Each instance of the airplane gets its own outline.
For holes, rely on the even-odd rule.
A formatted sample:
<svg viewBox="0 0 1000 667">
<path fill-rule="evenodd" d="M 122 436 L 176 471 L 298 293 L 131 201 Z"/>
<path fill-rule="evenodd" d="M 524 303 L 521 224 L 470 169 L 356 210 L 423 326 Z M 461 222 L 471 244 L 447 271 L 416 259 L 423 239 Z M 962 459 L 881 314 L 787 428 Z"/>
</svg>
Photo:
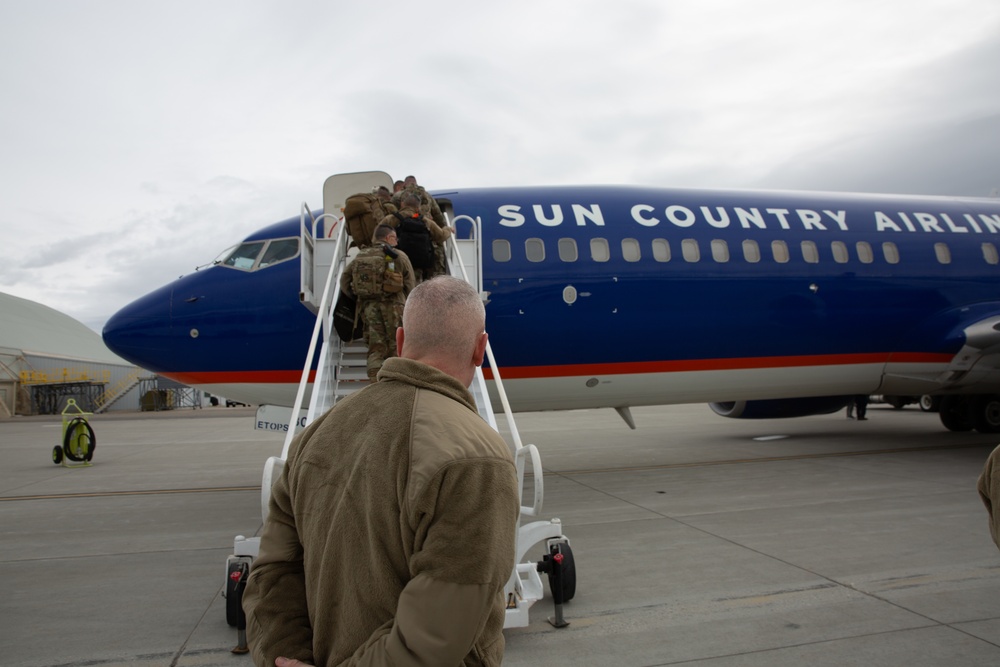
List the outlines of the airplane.
<svg viewBox="0 0 1000 667">
<path fill-rule="evenodd" d="M 559 520 L 522 522 L 541 513 L 544 479 L 537 447 L 521 445 L 511 412 L 613 407 L 633 429 L 632 406 L 707 402 L 719 415 L 739 419 L 794 417 L 835 412 L 856 395 L 941 395 L 940 418 L 946 429 L 1000 432 L 1000 201 L 988 199 L 609 186 L 439 189 L 431 193 L 456 233 L 447 243 L 449 270 L 475 285 L 487 303 L 488 361 L 471 386 L 480 414 L 496 428 L 492 405 L 507 416 L 522 496 L 514 570 L 506 587 L 506 627 L 526 627 L 530 606 L 544 597 L 539 572 L 547 573 L 556 613 L 548 622 L 565 628 L 561 605 L 575 595 L 574 556 Z M 260 405 L 257 418 L 270 406 L 290 406 L 283 451 L 265 463 L 261 489 L 262 516 L 266 519 L 272 481 L 280 474 L 295 432 L 363 381 L 350 378 L 345 354 L 353 343 L 333 333 L 341 270 L 351 256 L 342 212 L 347 196 L 393 182 L 383 171 L 332 176 L 324 183 L 322 212 L 302 204 L 299 217 L 277 222 L 250 235 L 208 267 L 182 277 L 125 306 L 108 321 L 102 334 L 110 350 L 141 367 L 233 400 Z M 240 628 L 242 582 L 259 550 L 259 538 L 238 536 L 226 564 L 226 621 Z M 543 561 L 527 560 L 528 549 L 544 541 Z M 525 473 L 530 465 L 533 490 L 525 491 Z M 298 417 L 308 393 L 308 415 Z"/>
<path fill-rule="evenodd" d="M 431 192 L 463 240 L 478 235 L 469 270 L 487 302 L 488 332 L 512 412 L 612 407 L 635 429 L 629 407 L 706 402 L 721 416 L 738 419 L 796 417 L 834 412 L 855 395 L 940 396 L 942 425 L 953 431 L 1000 432 L 1000 199 L 811 192 L 731 190 L 630 186 L 444 188 Z M 309 211 L 255 231 L 212 265 L 179 278 L 122 308 L 107 323 L 102 334 L 109 349 L 135 364 L 188 385 L 250 404 L 292 406 L 316 317 L 312 294 L 325 267 L 308 267 L 307 245 L 326 236 L 322 224 L 335 228 L 345 192 L 391 181 L 382 171 L 332 177 L 324 211 Z M 495 370 L 487 364 L 483 370 L 496 406 Z"/>
</svg>

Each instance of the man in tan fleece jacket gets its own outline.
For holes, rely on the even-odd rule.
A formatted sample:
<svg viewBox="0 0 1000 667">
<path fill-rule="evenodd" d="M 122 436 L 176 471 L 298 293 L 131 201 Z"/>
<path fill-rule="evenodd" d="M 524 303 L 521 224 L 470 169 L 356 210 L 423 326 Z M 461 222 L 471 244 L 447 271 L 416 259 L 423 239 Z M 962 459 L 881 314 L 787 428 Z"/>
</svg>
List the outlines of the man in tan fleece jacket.
<svg viewBox="0 0 1000 667">
<path fill-rule="evenodd" d="M 991 536 L 995 544 L 1000 548 L 1000 507 L 996 507 L 1000 502 L 1000 445 L 989 454 L 977 483 L 977 487 L 980 497 L 986 508 L 989 516 L 989 525 Z"/>
<path fill-rule="evenodd" d="M 503 656 L 504 584 L 512 574 L 519 500 L 515 469 L 508 445 L 478 414 L 468 387 L 486 352 L 485 311 L 477 291 L 461 280 L 445 276 L 418 285 L 408 297 L 397 339 L 399 356 L 385 360 L 376 383 L 342 401 L 306 429 L 291 446 L 283 472 L 272 488 L 269 513 L 244 597 L 249 644 L 257 667 L 305 665 L 500 665 Z"/>
</svg>

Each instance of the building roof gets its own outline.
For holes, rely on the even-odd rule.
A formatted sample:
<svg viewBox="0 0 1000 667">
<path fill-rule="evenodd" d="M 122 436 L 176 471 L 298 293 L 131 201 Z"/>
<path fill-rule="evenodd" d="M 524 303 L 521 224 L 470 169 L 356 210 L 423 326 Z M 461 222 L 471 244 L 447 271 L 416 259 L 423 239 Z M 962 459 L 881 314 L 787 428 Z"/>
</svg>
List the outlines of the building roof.
<svg viewBox="0 0 1000 667">
<path fill-rule="evenodd" d="M 25 354 L 56 357 L 61 359 L 132 366 L 128 362 L 114 354 L 106 347 L 101 336 L 77 320 L 42 304 L 0 292 L 0 348 L 18 350 Z"/>
</svg>

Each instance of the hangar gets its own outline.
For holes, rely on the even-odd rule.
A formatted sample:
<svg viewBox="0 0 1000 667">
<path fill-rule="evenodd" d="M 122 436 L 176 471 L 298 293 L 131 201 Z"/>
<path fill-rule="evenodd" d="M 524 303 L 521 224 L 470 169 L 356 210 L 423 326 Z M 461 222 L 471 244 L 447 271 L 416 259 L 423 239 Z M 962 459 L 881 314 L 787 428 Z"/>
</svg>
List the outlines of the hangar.
<svg viewBox="0 0 1000 667">
<path fill-rule="evenodd" d="M 108 349 L 99 335 L 79 321 L 42 304 L 0 292 L 0 419 L 17 414 L 53 414 L 61 411 L 69 398 L 74 398 L 82 409 L 89 412 L 100 412 L 108 410 L 137 410 L 140 406 L 141 385 L 144 378 L 152 375 L 120 358 Z"/>
</svg>

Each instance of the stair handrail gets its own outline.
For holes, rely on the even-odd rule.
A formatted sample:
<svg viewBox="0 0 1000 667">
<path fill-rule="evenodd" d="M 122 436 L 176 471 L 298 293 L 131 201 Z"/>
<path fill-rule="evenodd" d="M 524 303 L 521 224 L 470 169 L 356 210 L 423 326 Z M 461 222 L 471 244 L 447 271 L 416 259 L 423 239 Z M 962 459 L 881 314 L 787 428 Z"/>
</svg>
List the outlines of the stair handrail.
<svg viewBox="0 0 1000 667">
<path fill-rule="evenodd" d="M 515 446 L 515 452 L 523 447 L 502 381 L 489 340 L 487 340 L 486 352 L 492 372 L 497 392 L 504 410 L 505 417 Z M 451 254 L 456 261 L 461 272 L 463 279 L 472 284 L 481 294 L 482 288 L 477 278 L 476 284 L 470 281 L 460 254 L 454 234 L 451 234 L 447 240 Z M 461 219 L 468 220 L 472 226 L 473 237 L 476 242 L 477 252 L 477 266 L 481 266 L 481 220 L 465 215 L 459 215 L 452 222 L 456 222 Z M 477 376 L 482 375 L 485 380 L 481 367 L 477 371 Z"/>
<path fill-rule="evenodd" d="M 123 396 L 135 386 L 139 383 L 139 380 L 144 370 L 138 367 L 121 378 L 112 386 L 103 391 L 95 402 L 95 412 L 101 412 Z"/>
<path fill-rule="evenodd" d="M 517 473 L 519 497 L 522 502 L 517 526 L 521 525 L 521 516 L 537 516 L 541 515 L 544 493 L 544 485 L 540 457 L 534 444 L 523 445 L 513 415 L 491 345 L 487 339 L 486 353 L 492 372 L 497 393 L 500 399 L 506 421 L 514 446 L 514 459 Z M 459 214 L 452 223 L 465 219 L 472 225 L 472 236 L 475 241 L 477 276 L 475 284 L 470 281 L 454 235 L 449 237 L 447 246 L 452 256 L 452 267 L 457 263 L 462 277 L 471 284 L 482 294 L 482 264 L 481 219 Z M 534 480 L 531 505 L 523 505 L 523 493 L 526 462 L 530 459 Z M 476 369 L 475 381 L 481 388 L 481 394 L 486 402 L 491 403 L 485 384 L 485 376 L 481 367 Z"/>
<path fill-rule="evenodd" d="M 320 333 L 329 315 L 332 316 L 330 292 L 332 280 L 342 262 L 340 256 L 346 240 L 346 225 L 340 225 L 335 222 L 337 237 L 330 269 L 326 278 L 322 299 L 317 314 L 295 400 L 292 407 L 291 418 L 283 446 L 280 458 L 286 460 L 291 443 L 298 431 L 298 415 L 302 408 L 312 366 Z M 319 222 L 325 218 L 338 219 L 332 214 L 325 213 L 315 217 L 304 201 L 300 213 L 300 231 L 309 231 L 306 225 L 306 213 L 312 220 L 311 236 L 316 239 L 316 229 Z M 334 299 L 339 293 L 339 280 L 334 290 Z"/>
</svg>

